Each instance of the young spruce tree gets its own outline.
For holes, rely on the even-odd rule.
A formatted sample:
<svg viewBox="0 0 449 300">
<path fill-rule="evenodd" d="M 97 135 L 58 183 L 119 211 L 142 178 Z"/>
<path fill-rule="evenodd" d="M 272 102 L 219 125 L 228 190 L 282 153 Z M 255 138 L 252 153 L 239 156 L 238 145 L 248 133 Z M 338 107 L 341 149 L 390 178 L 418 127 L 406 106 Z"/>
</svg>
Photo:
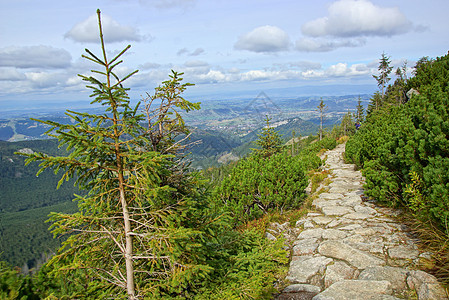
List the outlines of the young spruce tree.
<svg viewBox="0 0 449 300">
<path fill-rule="evenodd" d="M 114 72 L 115 68 L 122 63 L 121 57 L 131 46 L 127 47 L 112 59 L 108 59 L 103 38 L 100 14 L 97 10 L 102 53 L 99 57 L 86 49 L 87 55 L 82 56 L 103 68 L 92 72 L 99 78 L 80 75 L 92 91 L 93 103 L 101 104 L 105 111 L 100 114 L 66 111 L 73 122 L 66 124 L 49 121 L 38 121 L 51 126 L 47 134 L 59 140 L 60 147 L 66 147 L 70 154 L 64 157 L 55 157 L 40 153 L 28 154 L 27 163 L 39 160 L 42 171 L 48 168 L 63 172 L 58 186 L 70 178 L 75 177 L 79 186 L 88 191 L 87 196 L 77 196 L 79 212 L 72 214 L 53 213 L 51 218 L 54 235 L 69 235 L 68 239 L 49 263 L 54 277 L 65 281 L 67 297 L 120 298 L 136 299 L 142 296 L 158 298 L 163 294 L 179 294 L 196 274 L 209 272 L 210 268 L 200 261 L 198 254 L 192 254 L 199 245 L 197 239 L 202 232 L 193 228 L 192 212 L 196 206 L 194 198 L 196 179 L 185 175 L 184 169 L 173 154 L 178 146 L 174 139 L 177 134 L 188 132 L 178 111 L 197 109 L 199 105 L 184 100 L 180 95 L 188 84 L 181 84 L 179 74 L 174 72 L 170 79 L 157 89 L 142 113 L 138 105 L 131 107 L 124 81 L 137 72 L 135 71 L 121 79 Z M 151 110 L 150 105 L 156 98 L 162 102 L 158 109 Z"/>
</svg>

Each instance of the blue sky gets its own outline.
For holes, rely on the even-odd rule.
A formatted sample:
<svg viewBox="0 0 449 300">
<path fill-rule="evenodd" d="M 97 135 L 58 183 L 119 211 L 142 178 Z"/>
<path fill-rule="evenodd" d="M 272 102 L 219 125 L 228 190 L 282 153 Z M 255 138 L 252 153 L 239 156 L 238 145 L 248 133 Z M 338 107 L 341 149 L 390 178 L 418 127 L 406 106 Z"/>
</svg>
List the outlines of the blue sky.
<svg viewBox="0 0 449 300">
<path fill-rule="evenodd" d="M 376 85 L 371 74 L 376 74 L 379 58 L 384 51 L 390 57 L 393 65 L 397 67 L 407 60 L 410 72 L 417 59 L 424 56 L 435 57 L 445 55 L 449 49 L 449 21 L 447 17 L 449 1 L 445 0 L 337 0 L 292 1 L 284 0 L 104 0 L 98 1 L 0 0 L 0 111 L 12 103 L 82 101 L 88 99 L 89 92 L 76 74 L 88 74 L 93 65 L 81 58 L 85 47 L 98 54 L 98 30 L 96 22 L 96 8 L 101 9 L 108 51 L 114 53 L 131 43 L 132 47 L 124 58 L 124 63 L 117 73 L 124 74 L 139 68 L 139 73 L 128 81 L 132 98 L 139 98 L 147 92 L 152 93 L 155 86 L 167 79 L 171 69 L 185 73 L 184 80 L 195 84 L 187 94 L 202 99 L 213 98 L 231 91 L 262 91 L 266 89 L 309 86 L 338 85 Z"/>
</svg>

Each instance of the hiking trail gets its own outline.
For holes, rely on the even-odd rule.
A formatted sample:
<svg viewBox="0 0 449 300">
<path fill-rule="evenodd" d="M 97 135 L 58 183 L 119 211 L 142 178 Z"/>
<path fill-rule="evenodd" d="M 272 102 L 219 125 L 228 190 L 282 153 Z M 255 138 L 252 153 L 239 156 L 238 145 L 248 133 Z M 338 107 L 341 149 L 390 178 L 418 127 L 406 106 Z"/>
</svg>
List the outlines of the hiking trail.
<svg viewBox="0 0 449 300">
<path fill-rule="evenodd" d="M 418 267 L 431 259 L 431 253 L 421 252 L 417 246 L 417 241 L 407 226 L 398 223 L 394 216 L 401 214 L 400 210 L 381 207 L 363 197 L 363 187 L 364 179 L 360 171 L 354 171 L 354 165 L 344 163 L 342 156 L 346 144 L 341 144 L 324 154 L 328 156 L 324 168 L 330 171 L 331 183 L 325 187 L 326 191 L 320 194 L 312 203 L 317 212 L 310 212 L 296 223 L 296 228 L 288 229 L 293 236 L 290 267 L 286 279 L 291 282 L 276 299 L 326 300 L 411 299 L 427 300 L 448 299 L 446 291 L 434 276 L 418 269 Z M 287 230 L 286 224 L 276 224 L 278 231 Z M 275 238 L 271 233 L 267 233 L 268 238 Z"/>
</svg>

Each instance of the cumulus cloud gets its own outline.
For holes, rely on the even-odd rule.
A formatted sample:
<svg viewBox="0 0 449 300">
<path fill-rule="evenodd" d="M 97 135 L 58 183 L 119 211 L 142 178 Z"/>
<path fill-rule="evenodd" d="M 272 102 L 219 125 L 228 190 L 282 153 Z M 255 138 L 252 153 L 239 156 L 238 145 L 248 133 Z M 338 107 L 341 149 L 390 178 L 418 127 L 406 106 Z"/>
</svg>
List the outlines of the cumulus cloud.
<svg viewBox="0 0 449 300">
<path fill-rule="evenodd" d="M 9 47 L 0 49 L 0 67 L 32 68 L 39 68 L 43 69 L 50 68 L 65 68 L 71 65 L 71 57 L 70 53 L 63 49 L 54 48 L 50 46 L 45 46 L 41 45 L 39 46 L 15 47 Z"/>
<path fill-rule="evenodd" d="M 139 41 L 146 39 L 138 33 L 137 29 L 130 26 L 122 25 L 107 15 L 102 14 L 102 25 L 105 42 Z M 99 39 L 99 35 L 97 15 L 96 14 L 77 24 L 68 32 L 63 36 L 76 42 L 89 43 L 98 43 Z"/>
<path fill-rule="evenodd" d="M 281 29 L 275 26 L 266 25 L 256 28 L 250 32 L 241 36 L 238 40 L 234 45 L 235 49 L 252 51 L 257 52 L 265 53 L 282 51 L 288 49 L 290 45 L 290 39 L 287 33 Z"/>
<path fill-rule="evenodd" d="M 391 36 L 408 32 L 413 28 L 412 24 L 397 7 L 383 7 L 377 6 L 367 0 L 340 0 L 331 4 L 328 9 L 328 16 L 305 23 L 302 27 L 303 34 L 313 37 L 321 37 L 325 36 L 344 37 L 371 36 Z"/>
<path fill-rule="evenodd" d="M 320 39 L 302 38 L 297 41 L 295 47 L 298 51 L 307 52 L 327 52 L 332 51 L 338 48 L 345 47 L 359 47 L 365 45 L 366 43 L 365 39 L 361 39 L 361 38 L 353 40 L 326 40 Z"/>
<path fill-rule="evenodd" d="M 26 79 L 26 76 L 22 73 L 17 70 L 17 69 L 9 67 L 0 67 L 0 81 L 18 81 Z"/>
<path fill-rule="evenodd" d="M 301 73 L 302 77 L 308 79 L 326 78 L 337 77 L 348 77 L 367 76 L 371 75 L 374 70 L 363 64 L 354 64 L 350 66 L 346 63 L 339 63 L 330 66 L 326 69 L 314 70 L 308 70 Z"/>
</svg>

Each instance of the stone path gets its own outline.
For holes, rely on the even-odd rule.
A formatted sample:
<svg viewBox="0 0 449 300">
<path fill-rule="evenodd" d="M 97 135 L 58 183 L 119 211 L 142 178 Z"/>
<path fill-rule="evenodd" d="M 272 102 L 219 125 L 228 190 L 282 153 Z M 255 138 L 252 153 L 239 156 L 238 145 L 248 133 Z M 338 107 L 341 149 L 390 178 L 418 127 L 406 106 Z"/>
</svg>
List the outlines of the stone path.
<svg viewBox="0 0 449 300">
<path fill-rule="evenodd" d="M 417 266 L 429 258 L 430 254 L 420 252 L 410 231 L 404 226 L 397 223 L 393 217 L 399 211 L 379 207 L 363 198 L 363 177 L 359 171 L 354 171 L 354 166 L 343 162 L 344 143 L 327 152 L 326 169 L 331 170 L 332 181 L 325 192 L 312 202 L 318 212 L 311 213 L 297 222 L 295 232 L 299 233 L 293 243 L 291 262 L 287 278 L 291 283 L 277 299 L 347 300 L 390 299 L 448 299 L 445 289 L 441 286 L 434 276 L 419 270 Z"/>
</svg>

